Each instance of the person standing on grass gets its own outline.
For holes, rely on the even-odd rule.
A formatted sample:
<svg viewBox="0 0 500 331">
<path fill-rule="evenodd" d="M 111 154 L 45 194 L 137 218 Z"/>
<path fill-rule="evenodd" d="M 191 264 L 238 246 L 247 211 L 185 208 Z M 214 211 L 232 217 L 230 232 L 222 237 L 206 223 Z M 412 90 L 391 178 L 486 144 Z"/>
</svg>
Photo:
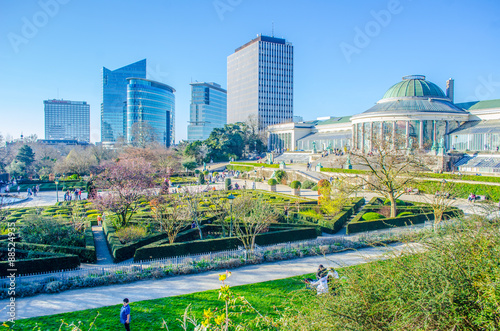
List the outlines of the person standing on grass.
<svg viewBox="0 0 500 331">
<path fill-rule="evenodd" d="M 127 331 L 130 331 L 130 312 L 131 310 L 129 304 L 129 300 L 130 299 L 127 298 L 123 299 L 123 306 L 121 307 L 120 316 L 120 321 L 124 326 Z"/>
</svg>

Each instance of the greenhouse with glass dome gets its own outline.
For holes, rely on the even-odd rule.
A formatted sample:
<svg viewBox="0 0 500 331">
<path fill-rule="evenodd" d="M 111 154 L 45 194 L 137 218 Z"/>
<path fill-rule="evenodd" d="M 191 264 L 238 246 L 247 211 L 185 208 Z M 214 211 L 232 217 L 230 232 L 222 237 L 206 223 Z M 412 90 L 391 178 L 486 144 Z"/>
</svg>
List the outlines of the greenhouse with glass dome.
<svg viewBox="0 0 500 331">
<path fill-rule="evenodd" d="M 449 155 L 446 168 L 467 171 L 500 172 L 500 99 L 454 103 L 453 78 L 446 81 L 446 93 L 437 85 L 429 81 L 422 75 L 403 76 L 401 81 L 390 87 L 375 105 L 362 113 L 351 116 L 318 118 L 311 121 L 282 123 L 267 127 L 269 151 L 298 151 L 315 154 L 335 150 L 345 151 L 354 149 L 369 152 L 375 150 L 371 143 L 382 137 L 393 140 L 397 137 L 406 147 L 431 155 Z"/>
<path fill-rule="evenodd" d="M 362 113 L 353 116 L 320 118 L 311 121 L 283 123 L 268 127 L 268 145 L 270 150 L 319 152 L 336 148 L 368 151 L 372 149 L 371 142 L 380 137 L 401 136 L 406 137 L 406 146 L 428 152 L 467 151 L 495 151 L 500 144 L 500 100 L 489 100 L 454 104 L 453 99 L 453 79 L 448 80 L 446 93 L 437 85 L 429 81 L 422 75 L 403 76 L 401 81 L 391 86 L 374 106 Z"/>
</svg>

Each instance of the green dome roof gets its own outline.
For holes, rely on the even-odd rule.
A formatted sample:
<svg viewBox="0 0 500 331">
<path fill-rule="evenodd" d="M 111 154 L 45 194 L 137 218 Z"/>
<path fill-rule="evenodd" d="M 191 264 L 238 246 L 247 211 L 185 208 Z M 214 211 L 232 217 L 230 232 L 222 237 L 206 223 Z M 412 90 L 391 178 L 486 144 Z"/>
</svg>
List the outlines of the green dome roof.
<svg viewBox="0 0 500 331">
<path fill-rule="evenodd" d="M 391 98 L 406 97 L 433 97 L 446 98 L 446 96 L 442 90 L 438 86 L 431 82 L 425 80 L 425 76 L 420 75 L 404 76 L 403 81 L 398 83 L 394 85 L 384 94 L 383 99 Z"/>
</svg>

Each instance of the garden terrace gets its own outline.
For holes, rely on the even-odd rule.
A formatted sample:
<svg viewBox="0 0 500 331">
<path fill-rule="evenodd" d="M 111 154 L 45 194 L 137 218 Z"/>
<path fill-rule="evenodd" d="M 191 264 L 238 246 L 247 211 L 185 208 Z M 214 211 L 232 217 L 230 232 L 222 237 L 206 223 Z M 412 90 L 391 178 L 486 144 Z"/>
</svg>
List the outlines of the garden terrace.
<svg viewBox="0 0 500 331">
<path fill-rule="evenodd" d="M 115 262 L 119 262 L 132 258 L 139 260 L 136 252 L 142 247 L 150 245 L 165 246 L 169 234 L 161 229 L 153 213 L 151 205 L 144 200 L 129 223 L 124 227 L 116 228 L 116 217 L 112 215 L 106 217 L 103 227 L 109 250 Z M 218 200 L 228 207 L 228 192 L 213 191 L 192 196 L 179 194 L 170 196 L 175 197 L 182 197 L 182 204 L 174 208 L 188 209 L 186 198 L 195 201 L 197 212 L 197 221 L 201 228 L 191 229 L 191 215 L 189 219 L 179 220 L 181 228 L 175 237 L 175 245 L 183 242 L 200 240 L 199 232 L 211 231 L 209 240 L 214 240 L 218 237 L 225 237 L 225 230 L 209 225 L 213 223 L 220 223 L 221 212 L 223 212 L 214 200 Z M 318 204 L 315 200 L 258 190 L 244 191 L 235 190 L 230 192 L 236 198 L 244 195 L 253 199 L 261 199 L 265 203 L 275 206 L 281 211 L 289 206 Z M 219 244 L 217 250 L 231 249 L 238 246 L 232 242 L 239 242 L 237 238 L 233 238 L 231 243 Z M 229 225 L 230 212 L 226 209 L 224 217 L 225 228 Z M 297 240 L 301 239 L 299 235 L 294 234 L 284 241 Z M 174 207 L 166 200 L 166 211 Z M 209 243 L 204 246 L 200 244 L 205 249 L 212 249 Z M 280 231 L 294 230 L 281 227 Z M 183 250 L 175 253 L 168 254 L 184 254 Z M 270 239 L 266 243 L 276 242 Z M 146 256 L 157 256 L 152 253 Z M 312 225 L 302 225 L 309 228 Z M 196 253 L 200 252 L 201 247 Z"/>
</svg>

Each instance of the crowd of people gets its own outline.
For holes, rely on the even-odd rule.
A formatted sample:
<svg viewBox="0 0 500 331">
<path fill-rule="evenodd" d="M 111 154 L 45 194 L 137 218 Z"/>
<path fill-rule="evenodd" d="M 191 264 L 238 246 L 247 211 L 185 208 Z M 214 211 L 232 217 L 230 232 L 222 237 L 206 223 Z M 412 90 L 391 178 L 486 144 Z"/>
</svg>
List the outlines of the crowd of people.
<svg viewBox="0 0 500 331">
<path fill-rule="evenodd" d="M 64 201 L 81 200 L 81 198 L 82 190 L 79 188 L 75 188 L 73 191 L 67 190 L 64 196 Z"/>
</svg>

